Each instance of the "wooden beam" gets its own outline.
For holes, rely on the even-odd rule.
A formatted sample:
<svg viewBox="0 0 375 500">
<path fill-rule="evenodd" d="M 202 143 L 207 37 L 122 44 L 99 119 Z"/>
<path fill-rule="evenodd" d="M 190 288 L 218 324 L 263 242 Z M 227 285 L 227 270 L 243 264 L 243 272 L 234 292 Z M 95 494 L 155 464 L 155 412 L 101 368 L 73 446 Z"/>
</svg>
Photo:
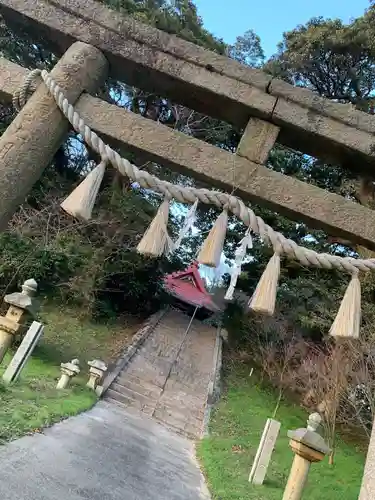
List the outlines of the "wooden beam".
<svg viewBox="0 0 375 500">
<path fill-rule="evenodd" d="M 330 234 L 358 242 L 371 249 L 375 249 L 375 212 L 360 205 L 347 200 L 342 197 L 274 171 L 239 156 L 235 155 L 118 107 L 86 94 L 79 99 L 76 108 L 88 125 L 114 146 L 125 146 L 132 152 L 140 153 L 146 158 L 225 190 L 232 191 L 234 178 L 236 187 L 236 194 L 243 199 L 264 205 L 294 220 L 306 223 L 310 228 L 322 229 Z"/>
</svg>

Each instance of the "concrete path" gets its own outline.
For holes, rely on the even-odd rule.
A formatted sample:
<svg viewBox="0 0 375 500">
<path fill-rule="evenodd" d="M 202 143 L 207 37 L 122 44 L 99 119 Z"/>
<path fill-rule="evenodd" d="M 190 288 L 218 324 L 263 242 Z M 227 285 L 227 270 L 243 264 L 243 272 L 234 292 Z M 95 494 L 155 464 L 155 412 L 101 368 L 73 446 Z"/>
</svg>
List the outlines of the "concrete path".
<svg viewBox="0 0 375 500">
<path fill-rule="evenodd" d="M 210 497 L 195 459 L 193 443 L 188 440 L 169 431 L 146 415 L 133 414 L 118 408 L 111 403 L 101 402 L 88 412 L 60 423 L 45 431 L 45 434 L 24 437 L 0 448 L 0 498 L 8 500 L 151 500 L 208 500 Z"/>
</svg>

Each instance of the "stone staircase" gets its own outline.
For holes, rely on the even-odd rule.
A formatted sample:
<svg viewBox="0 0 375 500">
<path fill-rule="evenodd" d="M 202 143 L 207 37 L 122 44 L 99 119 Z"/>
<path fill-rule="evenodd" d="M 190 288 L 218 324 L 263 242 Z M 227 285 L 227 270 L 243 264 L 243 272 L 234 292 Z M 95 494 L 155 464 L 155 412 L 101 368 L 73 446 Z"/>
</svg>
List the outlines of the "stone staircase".
<svg viewBox="0 0 375 500">
<path fill-rule="evenodd" d="M 175 431 L 191 438 L 199 438 L 202 434 L 209 391 L 214 377 L 217 354 L 215 347 L 217 341 L 216 328 L 205 325 L 198 320 L 193 320 L 187 333 L 191 318 L 183 313 L 172 309 L 165 314 L 129 363 L 117 376 L 105 393 L 105 399 L 110 402 L 145 413 Z"/>
</svg>

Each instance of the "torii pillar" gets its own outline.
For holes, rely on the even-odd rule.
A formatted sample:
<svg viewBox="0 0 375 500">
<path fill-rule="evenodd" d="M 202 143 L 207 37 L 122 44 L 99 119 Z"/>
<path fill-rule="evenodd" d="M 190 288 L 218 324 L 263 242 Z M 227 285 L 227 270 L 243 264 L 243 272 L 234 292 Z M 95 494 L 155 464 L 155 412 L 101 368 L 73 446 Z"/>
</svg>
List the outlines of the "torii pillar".
<svg viewBox="0 0 375 500">
<path fill-rule="evenodd" d="M 8 127 L 0 139 L 0 231 L 4 230 L 13 214 L 39 179 L 63 141 L 69 129 L 69 123 L 58 107 L 53 97 L 43 83 L 37 89 L 17 116 Z M 71 104 L 75 103 L 83 92 L 94 92 L 103 82 L 107 75 L 108 64 L 106 58 L 96 47 L 80 42 L 76 42 L 66 52 L 51 72 L 51 76 L 60 87 Z"/>
</svg>

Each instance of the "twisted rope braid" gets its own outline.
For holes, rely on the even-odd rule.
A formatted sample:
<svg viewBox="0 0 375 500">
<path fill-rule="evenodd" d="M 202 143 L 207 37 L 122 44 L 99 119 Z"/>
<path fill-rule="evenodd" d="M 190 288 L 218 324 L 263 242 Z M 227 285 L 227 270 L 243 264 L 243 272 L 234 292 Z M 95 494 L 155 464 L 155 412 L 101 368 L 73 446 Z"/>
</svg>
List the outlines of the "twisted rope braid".
<svg viewBox="0 0 375 500">
<path fill-rule="evenodd" d="M 136 182 L 143 188 L 150 189 L 182 203 L 193 204 L 197 199 L 202 203 L 215 206 L 220 209 L 227 208 L 255 233 L 259 235 L 265 243 L 271 245 L 274 249 L 290 258 L 298 261 L 305 266 L 329 269 L 336 269 L 353 274 L 375 270 L 375 259 L 358 259 L 337 256 L 325 253 L 319 253 L 301 246 L 270 227 L 237 197 L 226 193 L 212 190 L 181 186 L 165 181 L 138 168 L 122 157 L 108 145 L 104 143 L 96 133 L 90 129 L 68 101 L 59 87 L 46 70 L 34 70 L 28 75 L 19 91 L 14 95 L 13 102 L 16 109 L 21 109 L 26 102 L 31 84 L 40 76 L 62 112 L 77 133 L 83 137 L 87 145 L 100 155 L 102 160 L 111 162 L 114 167 L 123 175 L 128 177 L 131 181 Z"/>
</svg>

